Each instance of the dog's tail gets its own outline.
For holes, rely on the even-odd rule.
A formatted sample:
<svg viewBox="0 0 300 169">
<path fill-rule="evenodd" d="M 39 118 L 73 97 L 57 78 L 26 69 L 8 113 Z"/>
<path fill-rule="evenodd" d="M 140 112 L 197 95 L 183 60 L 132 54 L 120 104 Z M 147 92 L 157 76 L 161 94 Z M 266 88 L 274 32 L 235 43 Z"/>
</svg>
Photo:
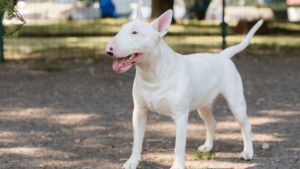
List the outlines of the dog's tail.
<svg viewBox="0 0 300 169">
<path fill-rule="evenodd" d="M 246 37 L 240 44 L 227 48 L 221 52 L 219 53 L 223 56 L 226 55 L 224 56 L 230 58 L 232 57 L 237 53 L 241 51 L 247 47 L 249 45 L 250 41 L 254 34 L 259 28 L 262 25 L 263 21 L 264 20 L 259 20 L 253 27 L 249 32 Z"/>
</svg>

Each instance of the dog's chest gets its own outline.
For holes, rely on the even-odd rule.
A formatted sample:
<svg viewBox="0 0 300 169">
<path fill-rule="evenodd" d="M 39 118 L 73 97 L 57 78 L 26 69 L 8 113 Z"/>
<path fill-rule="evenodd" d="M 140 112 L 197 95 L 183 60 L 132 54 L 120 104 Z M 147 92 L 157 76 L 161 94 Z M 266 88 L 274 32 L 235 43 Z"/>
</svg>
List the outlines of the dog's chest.
<svg viewBox="0 0 300 169">
<path fill-rule="evenodd" d="M 146 104 L 148 108 L 149 109 L 160 114 L 167 115 L 165 116 L 170 116 L 171 114 L 171 104 L 172 104 L 170 100 L 168 98 L 158 97 L 155 98 L 155 95 L 153 95 L 148 98 L 146 98 Z"/>
<path fill-rule="evenodd" d="M 150 110 L 164 115 L 169 116 L 171 115 L 171 109 L 173 105 L 174 101 L 173 102 L 172 96 L 169 91 L 165 90 L 162 90 L 162 88 L 145 88 L 141 89 L 140 88 L 136 89 L 138 90 L 136 98 L 136 101 L 144 107 Z"/>
</svg>

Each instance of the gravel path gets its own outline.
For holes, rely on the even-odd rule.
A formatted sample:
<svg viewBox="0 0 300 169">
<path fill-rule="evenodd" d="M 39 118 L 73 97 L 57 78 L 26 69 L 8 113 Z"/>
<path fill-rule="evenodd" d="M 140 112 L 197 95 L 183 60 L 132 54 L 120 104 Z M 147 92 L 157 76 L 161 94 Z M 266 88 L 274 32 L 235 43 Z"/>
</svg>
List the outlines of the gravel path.
<svg viewBox="0 0 300 169">
<path fill-rule="evenodd" d="M 131 91 L 135 72 L 134 68 L 123 74 L 117 74 L 111 69 L 112 60 L 103 56 L 93 64 L 83 59 L 56 60 L 51 63 L 42 60 L 10 61 L 0 65 L 0 168 L 71 168 L 112 169 L 121 167 L 130 156 L 133 138 L 133 134 L 131 121 L 133 105 Z M 249 119 L 253 129 L 254 157 L 252 161 L 239 160 L 238 157 L 243 148 L 242 136 L 238 124 L 233 117 L 224 100 L 220 99 L 214 105 L 214 113 L 217 123 L 216 137 L 213 150 L 216 154 L 216 158 L 208 161 L 194 160 L 192 151 L 205 142 L 205 128 L 204 123 L 195 111 L 190 113 L 188 128 L 185 165 L 187 169 L 212 168 L 300 168 L 300 57 L 292 57 L 267 59 L 239 54 L 233 59 L 243 79 Z M 148 122 L 143 146 L 142 159 L 138 168 L 151 169 L 170 168 L 174 157 L 175 131 L 175 126 L 171 118 L 163 116 L 153 112 L 148 112 Z M 47 72 L 31 70 L 36 65 L 69 65 L 70 69 L 60 72 Z M 270 149 L 265 151 L 261 149 L 263 141 L 270 144 Z"/>
</svg>

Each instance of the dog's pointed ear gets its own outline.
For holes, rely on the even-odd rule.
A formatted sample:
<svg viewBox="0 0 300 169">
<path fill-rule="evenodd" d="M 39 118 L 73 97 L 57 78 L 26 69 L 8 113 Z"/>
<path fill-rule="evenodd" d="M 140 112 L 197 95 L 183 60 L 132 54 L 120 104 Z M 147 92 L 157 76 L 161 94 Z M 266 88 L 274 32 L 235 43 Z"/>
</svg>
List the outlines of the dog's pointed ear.
<svg viewBox="0 0 300 169">
<path fill-rule="evenodd" d="M 136 20 L 139 20 L 144 22 L 145 21 L 141 11 L 141 6 L 139 3 L 137 10 L 137 16 Z"/>
<path fill-rule="evenodd" d="M 161 38 L 162 37 L 167 33 L 167 32 L 172 20 L 172 17 L 173 13 L 171 9 L 167 11 L 161 15 L 161 16 L 151 23 L 156 31 L 158 31 L 158 32 Z"/>
</svg>

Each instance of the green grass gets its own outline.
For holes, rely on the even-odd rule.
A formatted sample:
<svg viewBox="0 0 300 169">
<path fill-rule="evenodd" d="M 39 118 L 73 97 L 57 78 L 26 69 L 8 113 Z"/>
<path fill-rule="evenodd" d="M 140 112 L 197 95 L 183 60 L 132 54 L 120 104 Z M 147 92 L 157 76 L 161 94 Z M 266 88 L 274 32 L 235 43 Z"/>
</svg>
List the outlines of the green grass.
<svg viewBox="0 0 300 169">
<path fill-rule="evenodd" d="M 90 20 L 68 21 L 61 21 L 57 23 L 46 24 L 40 25 L 24 25 L 20 33 L 20 36 L 25 35 L 31 34 L 38 35 L 42 35 L 46 34 L 49 35 L 78 34 L 116 34 L 120 29 L 122 25 L 127 23 L 130 21 L 126 19 L 98 19 L 96 20 Z M 218 22 L 212 21 L 206 21 L 191 20 L 187 21 L 177 21 L 176 25 L 171 25 L 169 29 L 169 33 L 184 34 L 188 33 L 191 34 L 221 34 L 221 27 Z M 235 29 L 236 23 L 233 22 L 229 24 L 227 31 L 228 34 L 233 34 Z"/>
<path fill-rule="evenodd" d="M 192 150 L 194 151 L 194 155 L 193 155 L 195 159 L 206 160 L 213 160 L 216 156 L 214 152 L 205 153 L 203 152 L 199 152 L 199 151 L 195 149 L 196 150 Z"/>
<path fill-rule="evenodd" d="M 71 35 L 73 36 L 89 34 L 92 35 L 102 35 L 100 39 L 106 39 L 105 35 L 109 35 L 108 36 L 116 34 L 120 29 L 122 25 L 127 23 L 130 21 L 127 19 L 100 19 L 96 20 L 90 20 L 68 21 L 61 21 L 57 23 L 46 24 L 40 25 L 24 25 L 19 33 L 20 37 L 25 36 L 42 36 L 46 35 L 51 36 L 49 37 L 43 37 L 49 40 L 48 44 L 50 44 L 52 40 L 49 38 L 53 35 Z M 219 22 L 215 21 L 184 20 L 182 21 L 178 20 L 175 25 L 171 25 L 168 32 L 169 34 L 188 35 L 193 35 L 202 36 L 206 35 L 211 36 L 220 36 L 222 32 Z M 293 31 L 300 31 L 300 22 L 293 22 L 277 21 L 275 22 L 270 22 L 268 26 L 271 28 L 279 28 L 288 30 Z M 237 22 L 229 22 L 226 31 L 227 35 L 235 35 Z M 68 44 L 60 44 L 58 45 L 70 46 L 70 44 L 74 44 L 71 39 L 79 39 L 75 37 L 76 38 L 66 38 L 69 40 L 64 40 L 72 43 Z M 60 42 L 64 43 L 63 41 Z"/>
<path fill-rule="evenodd" d="M 104 37 L 71 37 L 63 38 L 59 37 L 51 38 L 18 38 L 17 40 L 5 42 L 5 46 L 6 50 L 11 51 L 19 51 L 21 46 L 25 46 L 29 47 L 33 51 L 39 51 L 48 49 L 65 48 L 87 48 L 103 50 L 107 44 L 113 37 L 111 36 Z M 168 45 L 174 49 L 187 48 L 192 48 L 205 47 L 203 48 L 212 47 L 220 47 L 222 43 L 222 37 L 218 36 L 165 36 L 164 39 Z M 289 46 L 296 47 L 300 46 L 300 40 L 299 36 L 288 36 L 284 35 L 272 36 L 257 36 L 252 37 L 250 44 L 264 45 L 269 46 L 278 46 L 287 47 Z M 232 35 L 226 37 L 227 46 L 231 46 L 240 43 L 246 36 L 240 35 Z"/>
<path fill-rule="evenodd" d="M 20 36 L 27 34 L 33 34 L 33 33 L 37 35 L 40 34 L 66 34 L 66 33 L 70 34 L 78 33 L 82 34 L 87 33 L 87 34 L 92 33 L 117 33 L 120 29 L 121 25 L 122 25 L 128 22 L 128 20 L 126 19 L 102 19 L 100 20 L 91 20 L 69 21 L 61 21 L 57 23 L 48 24 L 40 25 L 25 25 L 22 29 L 20 33 Z"/>
<path fill-rule="evenodd" d="M 40 53 L 39 56 L 43 55 L 53 57 L 62 57 L 60 58 L 75 56 L 86 56 L 91 57 L 96 54 L 105 53 L 104 49 L 107 44 L 113 37 L 111 36 L 106 36 L 104 37 L 74 37 L 60 38 L 56 37 L 52 38 L 23 38 L 21 37 L 13 41 L 6 41 L 4 47 L 6 52 L 5 57 L 8 58 L 8 55 L 14 55 L 19 54 L 34 57 L 36 53 Z M 279 35 L 277 36 L 261 36 L 255 35 L 252 39 L 249 46 L 243 51 L 245 52 L 263 55 L 278 56 L 278 57 L 288 53 L 295 55 L 299 55 L 300 37 L 296 36 Z M 211 52 L 219 52 L 221 49 L 222 41 L 222 37 L 218 36 L 167 36 L 163 38 L 169 46 L 174 50 L 180 53 Z M 241 35 L 226 36 L 227 46 L 235 45 L 241 42 L 246 37 Z M 211 49 L 220 49 L 215 51 Z"/>
<path fill-rule="evenodd" d="M 300 22 L 282 22 L 284 21 L 280 22 L 279 21 L 277 22 L 270 23 L 269 27 L 270 26 L 271 27 L 284 29 L 292 31 L 300 31 Z"/>
<path fill-rule="evenodd" d="M 96 20 L 90 20 L 68 21 L 61 21 L 57 23 L 46 24 L 40 25 L 24 25 L 21 30 L 19 36 L 32 35 L 36 36 L 41 35 L 59 35 L 70 34 L 74 35 L 95 34 L 99 34 L 103 35 L 108 34 L 116 34 L 120 29 L 122 25 L 127 23 L 130 21 L 126 19 L 100 19 Z M 216 21 L 191 20 L 185 21 L 187 20 L 181 21 L 179 19 L 175 25 L 171 25 L 168 32 L 171 34 L 185 34 L 208 35 L 221 35 L 222 32 L 221 28 L 220 23 Z M 295 22 L 277 21 L 275 22 L 270 22 L 269 25 L 270 28 L 280 28 L 293 31 L 300 30 L 300 22 Z M 228 26 L 226 31 L 229 36 L 235 34 L 237 22 L 229 22 Z"/>
<path fill-rule="evenodd" d="M 275 9 L 285 9 L 289 7 L 300 7 L 300 5 L 289 5 L 285 2 L 271 2 L 273 3 L 268 3 L 267 6 L 268 8 Z"/>
<path fill-rule="evenodd" d="M 107 44 L 114 36 L 93 36 L 91 37 L 20 37 L 12 41 L 5 41 L 5 58 L 20 58 L 29 57 L 33 58 L 38 57 L 59 57 L 63 58 L 68 57 L 87 56 L 92 58 L 96 54 L 105 54 L 104 49 Z M 218 22 L 210 21 L 188 20 L 190 21 L 177 21 L 177 23 L 169 28 L 169 33 L 178 34 L 183 34 L 180 36 L 165 36 L 164 39 L 169 46 L 174 50 L 180 53 L 211 52 L 220 52 L 222 43 L 221 30 Z M 66 21 L 62 21 L 58 23 L 43 25 L 27 25 L 22 28 L 21 34 L 53 34 L 76 33 L 80 34 L 91 33 L 107 33 L 116 34 L 120 29 L 121 25 L 125 24 L 130 20 L 124 19 L 102 19 L 100 20 Z M 243 51 L 249 53 L 262 54 L 271 58 L 275 56 L 278 57 L 284 55 L 286 51 L 291 52 L 295 55 L 299 55 L 300 35 L 273 35 L 263 36 L 255 35 L 252 39 L 250 45 Z M 285 28 L 291 30 L 300 30 L 300 23 L 272 22 L 274 23 L 270 23 L 271 27 Z M 226 37 L 227 46 L 235 45 L 241 42 L 246 37 L 243 35 L 230 35 Z M 230 34 L 234 34 L 236 23 L 230 21 L 227 33 Z M 185 33 L 193 34 L 197 34 L 197 36 L 186 36 Z"/>
</svg>

